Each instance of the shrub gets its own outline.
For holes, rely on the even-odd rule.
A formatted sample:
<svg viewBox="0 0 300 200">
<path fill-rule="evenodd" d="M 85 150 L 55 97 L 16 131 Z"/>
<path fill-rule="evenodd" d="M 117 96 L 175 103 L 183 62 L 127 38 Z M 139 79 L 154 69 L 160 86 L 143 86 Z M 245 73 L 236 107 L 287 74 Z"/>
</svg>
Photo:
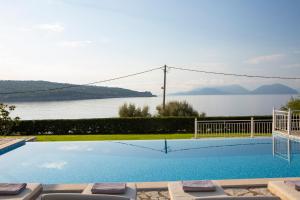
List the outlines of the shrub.
<svg viewBox="0 0 300 200">
<path fill-rule="evenodd" d="M 11 118 L 9 113 L 15 109 L 15 106 L 11 105 L 11 106 L 1 103 L 0 104 L 0 135 L 8 135 L 12 129 L 12 127 L 16 125 L 18 123 L 19 119 L 19 117 Z"/>
<path fill-rule="evenodd" d="M 292 97 L 286 104 L 286 105 L 281 108 L 284 110 L 289 110 L 287 109 L 296 110 L 300 110 L 300 98 L 296 98 Z"/>
<path fill-rule="evenodd" d="M 157 106 L 156 108 L 158 112 L 158 116 L 171 116 L 188 117 L 192 117 L 190 116 L 199 117 L 205 117 L 205 113 L 203 113 L 199 114 L 196 110 L 194 110 L 192 106 L 185 101 L 180 102 L 178 101 L 170 101 L 172 102 L 168 102 L 165 106 L 165 108 L 164 110 L 162 105 Z"/>
<path fill-rule="evenodd" d="M 85 134 L 145 134 L 149 133 L 153 134 L 168 133 L 194 133 L 194 117 L 146 117 L 144 118 L 110 118 L 88 119 L 68 119 L 46 120 L 22 120 L 19 124 L 14 126 L 12 131 L 16 134 L 25 135 L 52 134 L 60 135 Z M 202 120 L 249 120 L 251 116 L 241 116 L 237 117 L 206 117 L 200 119 Z M 256 116 L 255 119 L 272 119 L 272 116 Z"/>
<path fill-rule="evenodd" d="M 129 105 L 126 103 L 119 108 L 119 117 L 149 117 L 152 115 L 149 112 L 149 107 L 147 106 L 142 107 L 144 108 L 136 107 L 135 104 L 129 104 Z"/>
<path fill-rule="evenodd" d="M 193 132 L 194 126 L 194 118 L 160 118 L 156 117 L 154 118 L 146 117 L 144 118 L 111 118 L 89 119 L 77 119 L 55 120 L 28 120 L 20 121 L 19 125 L 14 127 L 14 132 L 23 135 L 51 134 L 63 135 L 74 134 L 131 134 L 162 133 L 189 133 Z"/>
</svg>

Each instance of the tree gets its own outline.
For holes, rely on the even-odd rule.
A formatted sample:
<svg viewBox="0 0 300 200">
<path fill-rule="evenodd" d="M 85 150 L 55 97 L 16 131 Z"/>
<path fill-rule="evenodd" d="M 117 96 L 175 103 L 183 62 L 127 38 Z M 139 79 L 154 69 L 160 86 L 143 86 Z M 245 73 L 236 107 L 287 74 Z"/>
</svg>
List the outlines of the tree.
<svg viewBox="0 0 300 200">
<path fill-rule="evenodd" d="M 158 112 L 158 116 L 175 116 L 186 117 L 190 116 L 199 117 L 205 117 L 206 114 L 205 113 L 201 113 L 199 114 L 190 104 L 185 101 L 170 101 L 172 102 L 168 102 L 165 106 L 165 108 L 164 110 L 162 105 L 157 106 L 156 108 Z"/>
<path fill-rule="evenodd" d="M 10 106 L 2 103 L 0 103 L 0 135 L 6 135 L 10 134 L 12 127 L 18 123 L 20 118 L 19 117 L 15 117 L 15 118 L 10 117 L 10 112 L 14 110 L 15 108 L 15 106 L 13 105 Z"/>
<path fill-rule="evenodd" d="M 300 98 L 296 98 L 292 97 L 286 104 L 286 105 L 281 108 L 284 110 L 289 110 L 287 109 L 296 110 L 300 110 Z"/>
<path fill-rule="evenodd" d="M 136 107 L 135 104 L 130 104 L 124 103 L 119 109 L 119 117 L 151 117 L 151 114 L 149 112 L 149 107 L 147 106 L 142 107 L 144 108 Z"/>
</svg>

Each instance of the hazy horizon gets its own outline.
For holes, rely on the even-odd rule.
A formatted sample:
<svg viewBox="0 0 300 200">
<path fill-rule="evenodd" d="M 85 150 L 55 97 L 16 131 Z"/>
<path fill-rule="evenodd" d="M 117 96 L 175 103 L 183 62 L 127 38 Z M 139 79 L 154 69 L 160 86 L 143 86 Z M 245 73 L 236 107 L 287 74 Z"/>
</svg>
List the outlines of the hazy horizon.
<svg viewBox="0 0 300 200">
<path fill-rule="evenodd" d="M 235 84 L 227 84 L 219 85 L 201 86 L 192 88 L 189 90 L 183 90 L 172 92 L 168 92 L 169 95 L 177 95 L 182 92 L 190 92 L 199 89 L 209 88 L 210 89 L 215 88 L 235 86 L 239 86 L 249 91 L 250 92 L 258 88 L 262 86 L 266 86 L 275 85 L 279 84 L 287 86 L 293 89 L 298 91 L 299 95 L 300 93 L 300 87 L 295 87 L 289 86 L 285 84 L 277 83 L 279 82 L 273 82 L 275 83 L 256 85 L 258 86 L 253 87 L 249 87 L 249 85 Z M 76 85 L 76 83 L 55 82 L 52 81 L 38 80 L 0 80 L 1 81 L 41 81 L 53 83 L 64 84 L 69 84 Z M 143 92 L 147 92 L 149 91 L 143 90 L 137 90 L 136 91 Z M 156 94 L 152 92 L 152 94 L 158 96 L 162 96 L 162 94 Z M 100 85 L 84 85 L 87 86 L 98 86 L 103 87 Z M 118 88 L 129 89 L 131 88 L 126 88 L 121 86 Z M 234 94 L 227 94 L 230 95 L 236 95 Z M 106 87 L 110 87 L 108 86 L 103 86 Z M 210 95 L 208 94 L 203 94 L 206 95 Z M 17 90 L 15 91 L 20 91 L 18 90 Z M 188 94 L 186 95 L 191 95 L 189 94 Z M 251 95 L 250 93 L 248 94 Z"/>
</svg>

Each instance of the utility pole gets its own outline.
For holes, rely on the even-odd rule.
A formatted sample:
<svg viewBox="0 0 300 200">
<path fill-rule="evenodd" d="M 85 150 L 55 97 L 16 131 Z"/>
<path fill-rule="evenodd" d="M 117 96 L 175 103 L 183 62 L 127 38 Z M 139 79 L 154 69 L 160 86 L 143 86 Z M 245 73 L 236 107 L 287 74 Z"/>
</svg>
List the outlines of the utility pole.
<svg viewBox="0 0 300 200">
<path fill-rule="evenodd" d="M 166 89 L 166 77 L 167 67 L 168 66 L 164 65 L 164 70 L 163 68 L 164 74 L 164 84 L 162 88 L 163 90 L 163 110 L 165 110 L 165 103 Z"/>
</svg>

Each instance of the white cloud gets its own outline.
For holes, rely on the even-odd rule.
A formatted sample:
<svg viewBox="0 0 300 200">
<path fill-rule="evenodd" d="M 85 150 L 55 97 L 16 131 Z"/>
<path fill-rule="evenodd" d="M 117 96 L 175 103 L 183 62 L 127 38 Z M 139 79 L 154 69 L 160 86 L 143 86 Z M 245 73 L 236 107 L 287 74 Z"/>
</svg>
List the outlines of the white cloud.
<svg viewBox="0 0 300 200">
<path fill-rule="evenodd" d="M 285 56 L 284 54 L 274 54 L 270 55 L 266 55 L 255 57 L 245 61 L 245 63 L 250 64 L 258 64 L 265 63 L 274 62 L 282 60 L 282 59 L 286 57 Z"/>
<path fill-rule="evenodd" d="M 92 44 L 92 41 L 86 40 L 80 40 L 76 41 L 65 41 L 58 43 L 59 46 L 73 48 L 84 47 L 89 45 Z"/>
<path fill-rule="evenodd" d="M 50 169 L 56 169 L 60 170 L 64 168 L 66 166 L 67 162 L 63 161 L 58 161 L 60 162 L 48 162 L 41 165 L 40 167 Z"/>
<path fill-rule="evenodd" d="M 58 23 L 53 23 L 51 24 L 40 24 L 33 27 L 36 29 L 45 31 L 54 32 L 63 32 L 65 28 L 64 27 L 62 24 Z"/>
</svg>

